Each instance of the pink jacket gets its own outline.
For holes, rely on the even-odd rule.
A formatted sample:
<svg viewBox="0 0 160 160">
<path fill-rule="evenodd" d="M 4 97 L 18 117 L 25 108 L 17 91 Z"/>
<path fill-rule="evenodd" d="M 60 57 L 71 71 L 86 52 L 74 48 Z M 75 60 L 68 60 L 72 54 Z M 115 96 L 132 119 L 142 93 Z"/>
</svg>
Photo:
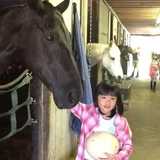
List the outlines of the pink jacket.
<svg viewBox="0 0 160 160">
<path fill-rule="evenodd" d="M 99 112 L 97 111 L 95 106 L 91 104 L 90 105 L 86 104 L 78 103 L 75 107 L 71 109 L 71 112 L 80 119 L 82 124 L 81 129 L 80 139 L 78 147 L 78 151 L 77 153 L 76 160 L 84 160 L 84 159 L 85 139 L 88 134 L 93 130 L 93 128 L 99 124 Z M 116 156 L 116 160 L 128 160 L 130 155 L 131 155 L 133 149 L 132 140 L 132 133 L 130 129 L 127 121 L 126 118 L 123 117 L 118 114 L 117 113 L 114 124 L 115 124 L 116 129 L 115 132 L 115 135 L 119 141 L 120 145 L 120 150 L 118 154 Z"/>
</svg>

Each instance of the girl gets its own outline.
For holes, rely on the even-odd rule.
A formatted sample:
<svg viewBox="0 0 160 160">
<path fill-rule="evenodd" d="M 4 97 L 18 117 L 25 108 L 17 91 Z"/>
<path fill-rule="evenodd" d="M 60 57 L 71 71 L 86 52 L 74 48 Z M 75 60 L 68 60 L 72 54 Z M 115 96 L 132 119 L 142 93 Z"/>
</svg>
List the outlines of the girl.
<svg viewBox="0 0 160 160">
<path fill-rule="evenodd" d="M 123 104 L 121 99 L 120 90 L 118 87 L 109 85 L 104 82 L 102 82 L 96 87 L 94 100 L 95 100 L 94 104 L 89 104 L 91 105 L 79 103 L 71 110 L 74 115 L 78 117 L 81 121 L 82 125 L 81 126 L 81 131 L 79 143 L 78 148 L 78 152 L 76 158 L 76 160 L 93 160 L 88 154 L 85 147 L 86 138 L 91 134 L 94 132 L 99 131 L 105 131 L 115 135 L 119 142 L 120 146 L 119 152 L 115 155 L 110 155 L 106 154 L 106 158 L 99 157 L 97 160 L 128 160 L 132 152 L 133 147 L 132 144 L 132 134 L 127 121 L 122 115 L 123 113 Z"/>
<path fill-rule="evenodd" d="M 157 61 L 153 59 L 151 64 L 150 67 L 150 71 L 149 72 L 151 80 L 150 81 L 150 89 L 154 91 L 156 91 L 156 85 L 158 77 L 159 69 Z"/>
</svg>

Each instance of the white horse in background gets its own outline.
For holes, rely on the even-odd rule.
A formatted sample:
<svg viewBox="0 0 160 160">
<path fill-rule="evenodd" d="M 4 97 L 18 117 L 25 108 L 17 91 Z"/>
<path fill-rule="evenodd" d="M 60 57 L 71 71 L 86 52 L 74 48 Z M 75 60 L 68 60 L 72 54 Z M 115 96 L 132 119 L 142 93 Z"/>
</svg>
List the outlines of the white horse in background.
<svg viewBox="0 0 160 160">
<path fill-rule="evenodd" d="M 120 59 L 121 53 L 117 45 L 113 42 L 111 42 L 108 48 L 105 49 L 102 60 L 102 64 L 103 66 L 111 75 L 112 76 L 116 78 L 121 78 L 122 80 L 123 76 L 123 72 Z"/>
<path fill-rule="evenodd" d="M 110 45 L 102 43 L 88 43 L 87 46 L 87 57 L 91 66 L 92 67 L 97 64 L 101 63 L 105 71 L 104 73 L 104 77 L 103 78 L 112 82 L 113 81 L 118 80 L 123 78 L 123 73 L 120 58 L 121 53 L 117 45 L 113 42 L 111 42 Z"/>
</svg>

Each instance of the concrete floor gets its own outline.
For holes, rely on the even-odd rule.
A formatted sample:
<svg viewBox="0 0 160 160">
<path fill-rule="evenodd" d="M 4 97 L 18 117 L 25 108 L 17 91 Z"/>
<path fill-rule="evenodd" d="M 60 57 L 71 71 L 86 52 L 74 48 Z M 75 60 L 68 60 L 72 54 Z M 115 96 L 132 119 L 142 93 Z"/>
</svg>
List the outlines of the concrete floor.
<svg viewBox="0 0 160 160">
<path fill-rule="evenodd" d="M 133 81 L 129 103 L 129 107 L 128 111 L 125 112 L 125 116 L 127 117 L 133 133 L 134 152 L 130 160 L 160 160 L 160 84 L 157 85 L 157 89 L 156 92 L 154 92 L 150 91 L 149 86 L 149 81 Z"/>
</svg>

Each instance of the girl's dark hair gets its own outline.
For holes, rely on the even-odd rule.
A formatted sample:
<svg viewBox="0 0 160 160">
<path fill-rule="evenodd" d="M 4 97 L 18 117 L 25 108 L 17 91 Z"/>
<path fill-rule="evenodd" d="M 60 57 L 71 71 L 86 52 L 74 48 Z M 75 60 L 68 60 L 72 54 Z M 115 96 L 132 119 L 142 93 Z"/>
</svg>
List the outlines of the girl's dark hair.
<svg viewBox="0 0 160 160">
<path fill-rule="evenodd" d="M 110 85 L 105 82 L 102 82 L 98 84 L 95 90 L 94 97 L 94 102 L 97 107 L 98 105 L 98 95 L 108 95 L 117 97 L 117 101 L 116 106 L 111 112 L 110 118 L 111 117 L 113 117 L 116 113 L 117 112 L 121 115 L 123 114 L 124 110 L 123 103 L 122 101 L 120 88 L 118 86 Z"/>
</svg>

